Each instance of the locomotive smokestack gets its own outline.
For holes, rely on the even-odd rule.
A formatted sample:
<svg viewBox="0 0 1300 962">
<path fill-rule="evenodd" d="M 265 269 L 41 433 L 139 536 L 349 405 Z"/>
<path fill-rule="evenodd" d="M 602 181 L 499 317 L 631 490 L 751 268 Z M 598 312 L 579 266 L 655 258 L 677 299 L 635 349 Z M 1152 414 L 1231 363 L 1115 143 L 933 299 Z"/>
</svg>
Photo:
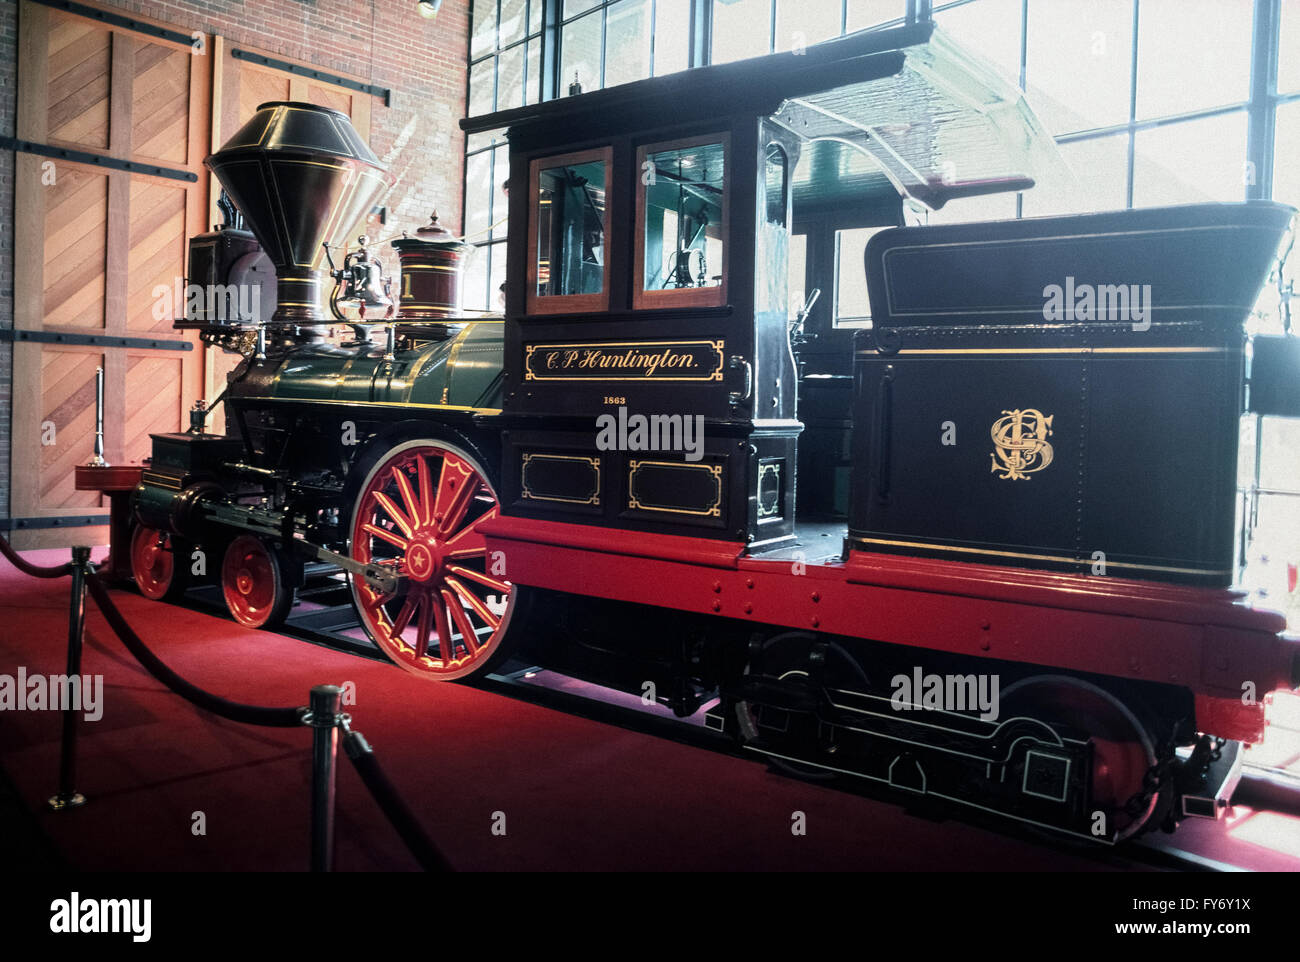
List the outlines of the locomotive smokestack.
<svg viewBox="0 0 1300 962">
<path fill-rule="evenodd" d="M 333 322 L 321 306 L 321 286 L 325 279 L 322 244 L 339 241 L 372 207 L 392 181 L 384 167 L 354 129 L 346 115 L 332 109 L 299 102 L 268 102 L 219 150 L 204 161 L 242 212 L 247 224 L 274 265 L 277 277 L 277 308 L 270 322 L 280 324 L 313 325 Z"/>
</svg>

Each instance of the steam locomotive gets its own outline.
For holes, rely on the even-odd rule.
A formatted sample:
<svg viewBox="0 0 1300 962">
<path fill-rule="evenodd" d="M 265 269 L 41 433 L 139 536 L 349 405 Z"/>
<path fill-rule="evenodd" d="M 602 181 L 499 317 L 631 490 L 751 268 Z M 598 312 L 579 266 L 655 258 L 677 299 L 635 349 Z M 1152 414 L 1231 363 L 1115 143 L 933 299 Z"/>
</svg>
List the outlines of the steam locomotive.
<svg viewBox="0 0 1300 962">
<path fill-rule="evenodd" d="M 865 782 L 978 809 L 1051 833 L 1111 844 L 1188 816 L 1218 816 L 1240 770 L 1240 744 L 1260 741 L 1266 694 L 1300 686 L 1300 648 L 1279 614 L 1247 607 L 1233 582 L 1235 481 L 1247 318 L 1294 212 L 1274 203 L 1217 204 L 945 226 L 905 226 L 905 211 L 970 196 L 1031 189 L 1052 146 L 1020 94 L 927 23 L 842 38 L 800 52 L 699 69 L 461 121 L 469 134 L 508 129 L 510 225 L 504 315 L 466 316 L 454 292 L 468 246 L 437 227 L 396 242 L 402 270 L 395 317 L 377 255 L 357 251 L 338 269 L 324 248 L 375 204 L 387 174 L 341 113 L 301 103 L 268 103 L 207 163 L 246 222 L 196 241 L 204 271 L 262 256 L 274 269 L 274 313 L 251 324 L 196 315 L 178 323 L 245 355 L 223 394 L 227 434 L 208 434 L 201 404 L 189 432 L 153 436 L 153 455 L 134 497 L 132 568 L 141 592 L 161 600 L 183 591 L 192 546 L 222 553 L 219 580 L 233 618 L 255 628 L 283 619 L 311 561 L 344 570 L 365 632 L 401 669 L 435 681 L 488 673 L 511 653 L 696 714 L 778 769 L 801 777 Z M 788 277 L 793 231 L 803 210 L 846 206 L 870 207 L 883 227 L 864 249 L 871 326 L 813 331 L 814 297 L 799 310 Z M 326 336 L 348 303 L 385 312 L 352 317 L 349 340 Z"/>
</svg>

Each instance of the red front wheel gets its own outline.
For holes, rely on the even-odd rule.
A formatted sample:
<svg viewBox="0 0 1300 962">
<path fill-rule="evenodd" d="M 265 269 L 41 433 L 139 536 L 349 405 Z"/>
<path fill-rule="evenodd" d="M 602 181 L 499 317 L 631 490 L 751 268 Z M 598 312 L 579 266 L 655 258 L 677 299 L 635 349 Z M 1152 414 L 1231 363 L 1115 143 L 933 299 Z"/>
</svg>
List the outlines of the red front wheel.
<svg viewBox="0 0 1300 962">
<path fill-rule="evenodd" d="M 382 594 L 357 577 L 352 578 L 353 596 L 364 627 L 377 646 L 404 670 L 434 680 L 451 680 L 485 672 L 505 657 L 507 632 L 517 593 L 504 576 L 504 558 L 488 559 L 484 537 L 475 530 L 477 524 L 498 514 L 498 499 L 484 467 L 465 449 L 441 440 L 420 440 L 403 443 L 383 455 L 364 480 L 353 513 L 350 552 L 355 561 L 391 566 L 399 577 L 397 590 Z"/>
<path fill-rule="evenodd" d="M 152 600 L 171 600 L 180 596 L 188 586 L 189 560 L 175 538 L 167 532 L 138 524 L 132 534 L 130 545 L 130 560 L 133 577 L 142 595 Z"/>
<path fill-rule="evenodd" d="M 239 623 L 252 628 L 274 627 L 284 620 L 293 603 L 294 589 L 287 575 L 287 568 L 279 551 L 253 535 L 240 535 L 230 543 L 223 560 L 221 580 L 224 599 L 231 614 Z"/>
</svg>

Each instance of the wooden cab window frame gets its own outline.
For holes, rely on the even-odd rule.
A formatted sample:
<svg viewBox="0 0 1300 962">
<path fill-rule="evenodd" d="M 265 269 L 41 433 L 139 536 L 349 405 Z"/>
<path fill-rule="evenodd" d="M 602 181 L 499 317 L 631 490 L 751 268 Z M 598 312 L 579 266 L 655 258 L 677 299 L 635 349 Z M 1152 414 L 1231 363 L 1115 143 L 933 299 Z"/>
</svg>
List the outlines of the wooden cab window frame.
<svg viewBox="0 0 1300 962">
<path fill-rule="evenodd" d="M 635 236 L 633 292 L 633 306 L 635 310 L 662 308 L 722 306 L 726 304 L 731 251 L 730 220 L 732 185 L 734 181 L 729 131 L 720 131 L 712 134 L 642 145 L 638 148 L 636 168 L 638 174 L 635 207 Z M 646 183 L 641 175 L 650 154 L 670 150 L 721 143 L 724 163 L 721 233 L 723 243 L 720 284 L 711 287 L 658 290 L 645 290 Z"/>
<path fill-rule="evenodd" d="M 613 149 L 611 145 L 587 150 L 532 159 L 530 163 L 529 176 L 528 252 L 526 302 L 526 314 L 547 315 L 574 312 L 600 312 L 609 310 L 610 289 L 611 200 L 613 196 Z M 538 293 L 539 198 L 540 172 L 545 169 L 592 162 L 601 161 L 605 169 L 605 207 L 602 217 L 602 229 L 604 240 L 604 252 L 602 268 L 602 288 L 599 293 L 560 295 L 542 295 Z"/>
</svg>

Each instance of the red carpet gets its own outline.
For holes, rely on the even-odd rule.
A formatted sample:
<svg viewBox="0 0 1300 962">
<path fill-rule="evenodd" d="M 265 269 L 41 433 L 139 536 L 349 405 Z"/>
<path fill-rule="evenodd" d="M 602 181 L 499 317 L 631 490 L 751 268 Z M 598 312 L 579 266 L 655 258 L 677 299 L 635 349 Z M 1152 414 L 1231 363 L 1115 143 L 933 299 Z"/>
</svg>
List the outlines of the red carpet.
<svg viewBox="0 0 1300 962">
<path fill-rule="evenodd" d="M 392 779 L 455 866 L 464 870 L 1093 869 L 1104 867 L 1094 858 L 1057 852 L 954 821 L 935 823 L 908 815 L 901 807 L 771 775 L 763 766 L 462 686 L 426 684 L 391 666 L 352 657 L 271 633 L 246 630 L 229 620 L 149 601 L 129 591 L 114 591 L 116 603 L 146 642 L 180 674 L 204 688 L 234 700 L 272 706 L 302 705 L 312 684 L 354 682 L 358 701 L 348 709 Z M 44 802 L 56 787 L 61 716 L 51 711 L 0 712 L 0 762 L 58 850 L 73 867 L 89 870 L 302 870 L 308 863 L 309 732 L 250 727 L 208 716 L 166 690 L 132 660 L 90 603 L 83 672 L 105 675 L 103 718 L 82 725 L 77 786 L 91 801 L 81 810 L 45 813 Z M 33 581 L 0 560 L 0 673 L 60 673 L 64 670 L 67 580 Z M 338 870 L 415 869 L 415 865 L 340 752 L 337 858 Z M 31 552 L 28 559 L 45 564 L 66 560 L 66 552 Z M 807 835 L 791 835 L 791 815 L 806 812 Z M 194 812 L 206 814 L 206 837 L 190 832 Z M 506 836 L 492 835 L 494 812 L 505 812 Z"/>
</svg>

